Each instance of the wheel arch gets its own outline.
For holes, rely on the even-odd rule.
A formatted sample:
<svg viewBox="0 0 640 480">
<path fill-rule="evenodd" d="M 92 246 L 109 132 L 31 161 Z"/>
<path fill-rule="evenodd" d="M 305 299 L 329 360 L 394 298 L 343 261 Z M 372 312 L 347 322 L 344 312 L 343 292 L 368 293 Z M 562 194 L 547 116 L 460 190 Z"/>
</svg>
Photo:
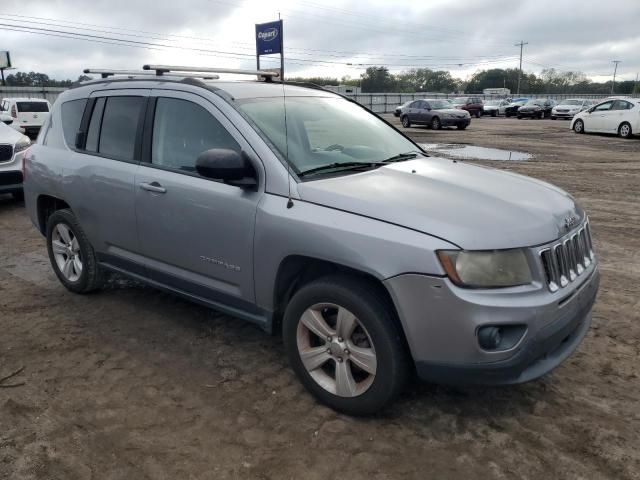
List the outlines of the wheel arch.
<svg viewBox="0 0 640 480">
<path fill-rule="evenodd" d="M 53 196 L 44 194 L 37 197 L 37 215 L 38 229 L 44 236 L 46 233 L 46 228 L 48 219 L 55 211 L 63 209 L 70 209 L 69 204 L 63 200 Z"/>
<path fill-rule="evenodd" d="M 333 274 L 340 274 L 359 279 L 368 284 L 371 288 L 376 290 L 395 312 L 395 318 L 404 338 L 404 331 L 398 317 L 398 312 L 390 293 L 381 279 L 370 273 L 327 260 L 303 255 L 289 255 L 282 260 L 277 270 L 273 293 L 274 310 L 273 323 L 273 333 L 280 333 L 282 318 L 287 305 L 292 296 L 303 286 L 314 280 Z"/>
</svg>

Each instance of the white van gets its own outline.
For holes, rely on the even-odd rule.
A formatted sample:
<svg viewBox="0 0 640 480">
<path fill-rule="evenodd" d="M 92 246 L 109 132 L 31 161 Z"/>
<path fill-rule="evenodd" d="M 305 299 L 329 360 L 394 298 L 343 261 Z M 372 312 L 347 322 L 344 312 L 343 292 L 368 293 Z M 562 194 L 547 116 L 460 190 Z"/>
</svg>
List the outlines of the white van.
<svg viewBox="0 0 640 480">
<path fill-rule="evenodd" d="M 36 137 L 49 114 L 51 106 L 47 100 L 39 98 L 4 98 L 0 104 L 0 110 L 9 114 L 14 120 L 10 126 L 20 132 L 32 138 Z"/>
</svg>

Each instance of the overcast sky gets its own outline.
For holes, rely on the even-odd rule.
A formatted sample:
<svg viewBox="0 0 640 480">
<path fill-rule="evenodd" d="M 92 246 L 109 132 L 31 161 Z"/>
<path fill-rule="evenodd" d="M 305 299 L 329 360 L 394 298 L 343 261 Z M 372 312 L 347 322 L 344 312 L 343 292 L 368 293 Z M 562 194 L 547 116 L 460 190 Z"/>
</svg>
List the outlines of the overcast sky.
<svg viewBox="0 0 640 480">
<path fill-rule="evenodd" d="M 617 79 L 633 81 L 640 70 L 640 0 L 620 0 L 616 2 L 559 0 L 420 0 L 399 2 L 388 0 L 241 0 L 1 0 L 0 5 L 0 50 L 10 50 L 14 67 L 24 71 L 40 71 L 58 79 L 75 78 L 87 67 L 138 69 L 145 63 L 154 63 L 241 68 L 255 68 L 254 24 L 284 18 L 286 75 L 341 77 L 346 74 L 356 79 L 369 64 L 386 65 L 392 72 L 419 67 L 450 70 L 454 76 L 465 78 L 479 69 L 517 67 L 519 50 L 515 43 L 525 40 L 523 69 L 534 73 L 551 66 L 559 70 L 580 70 L 596 81 L 610 80 L 613 70 L 612 60 L 620 60 Z M 263 59 L 263 66 L 275 66 L 280 61 Z M 84 33 L 84 41 L 71 33 Z"/>
</svg>

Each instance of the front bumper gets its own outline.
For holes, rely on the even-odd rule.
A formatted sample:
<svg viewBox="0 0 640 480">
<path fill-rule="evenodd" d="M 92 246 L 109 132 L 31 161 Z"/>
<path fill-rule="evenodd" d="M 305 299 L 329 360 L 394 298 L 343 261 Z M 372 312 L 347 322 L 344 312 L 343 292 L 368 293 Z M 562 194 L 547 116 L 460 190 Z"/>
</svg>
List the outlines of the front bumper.
<svg viewBox="0 0 640 480">
<path fill-rule="evenodd" d="M 540 115 L 544 115 L 544 111 L 539 110 L 537 111 L 519 111 L 518 110 L 517 115 L 523 117 L 539 117 Z"/>
<path fill-rule="evenodd" d="M 23 186 L 23 176 L 21 170 L 0 170 L 0 193 L 9 193 L 18 192 L 22 190 Z"/>
<path fill-rule="evenodd" d="M 566 118 L 570 119 L 574 117 L 578 112 L 562 112 L 552 111 L 551 115 L 552 117 L 561 118 Z"/>
<path fill-rule="evenodd" d="M 445 118 L 441 118 L 441 125 L 445 127 L 452 126 L 466 126 L 470 125 L 471 121 L 470 117 L 460 118 L 453 118 L 443 117 Z"/>
<path fill-rule="evenodd" d="M 456 287 L 448 279 L 414 274 L 401 275 L 385 281 L 397 308 L 416 367 L 418 375 L 424 380 L 437 383 L 461 385 L 470 384 L 494 385 L 523 383 L 544 375 L 558 366 L 577 348 L 588 331 L 591 320 L 591 311 L 599 285 L 599 273 L 595 264 L 583 276 L 584 280 L 573 288 L 551 294 L 544 285 L 537 288 L 517 287 L 510 292 L 469 290 Z M 477 335 L 478 328 L 489 325 L 496 326 L 516 325 L 525 327 L 523 335 L 512 348 L 500 351 L 486 351 L 479 346 Z"/>
</svg>

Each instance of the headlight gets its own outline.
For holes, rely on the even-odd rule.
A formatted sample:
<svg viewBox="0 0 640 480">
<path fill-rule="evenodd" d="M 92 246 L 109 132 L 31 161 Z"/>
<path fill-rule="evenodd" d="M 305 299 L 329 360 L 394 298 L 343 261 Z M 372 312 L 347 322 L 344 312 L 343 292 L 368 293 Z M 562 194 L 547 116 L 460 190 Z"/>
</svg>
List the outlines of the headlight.
<svg viewBox="0 0 640 480">
<path fill-rule="evenodd" d="M 443 113 L 443 117 L 447 118 L 451 118 L 456 116 L 455 115 L 451 113 Z"/>
<path fill-rule="evenodd" d="M 459 250 L 453 251 L 443 250 L 437 252 L 438 257 L 449 278 L 456 284 L 463 287 L 480 288 L 492 288 L 516 286 L 531 283 L 532 279 L 531 272 L 525 253 L 522 249 L 511 249 L 509 250 L 479 251 L 469 251 Z"/>
<path fill-rule="evenodd" d="M 31 142 L 29 138 L 25 136 L 19 140 L 14 146 L 14 153 L 18 153 L 25 150 L 31 146 Z"/>
</svg>

